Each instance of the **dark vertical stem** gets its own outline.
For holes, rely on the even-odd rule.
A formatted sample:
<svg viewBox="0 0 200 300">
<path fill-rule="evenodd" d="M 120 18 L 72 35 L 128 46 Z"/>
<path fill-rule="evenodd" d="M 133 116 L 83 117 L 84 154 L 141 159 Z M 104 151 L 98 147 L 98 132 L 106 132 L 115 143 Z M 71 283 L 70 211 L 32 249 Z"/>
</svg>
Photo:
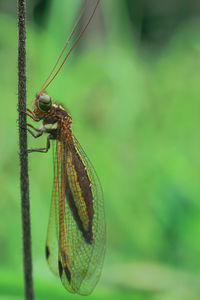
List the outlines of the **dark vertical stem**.
<svg viewBox="0 0 200 300">
<path fill-rule="evenodd" d="M 22 223 L 23 239 L 24 270 L 25 292 L 26 300 L 34 300 L 32 274 L 32 264 L 31 241 L 30 216 L 29 189 L 28 166 L 27 141 L 26 118 L 25 110 L 26 112 L 26 0 L 18 0 L 18 99 L 19 121 L 19 134 L 20 156 L 20 176 L 21 198 Z"/>
</svg>

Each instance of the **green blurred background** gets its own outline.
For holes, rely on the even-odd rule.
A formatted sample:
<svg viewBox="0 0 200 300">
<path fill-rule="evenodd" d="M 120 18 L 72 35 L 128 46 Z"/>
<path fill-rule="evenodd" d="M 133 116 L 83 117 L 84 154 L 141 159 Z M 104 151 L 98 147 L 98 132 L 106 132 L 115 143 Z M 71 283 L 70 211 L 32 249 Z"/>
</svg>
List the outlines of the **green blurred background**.
<svg viewBox="0 0 200 300">
<path fill-rule="evenodd" d="M 57 103 L 62 103 L 72 115 L 74 132 L 97 171 L 103 187 L 107 222 L 107 250 L 101 279 L 90 299 L 180 300 L 200 300 L 200 125 L 199 121 L 200 107 L 200 5 L 198 0 L 171 0 L 167 1 L 153 0 L 103 0 L 89 29 L 58 77 L 47 91 Z M 17 103 L 17 37 L 16 2 L 0 0 L 0 86 L 1 94 L 0 125 L 0 185 L 1 189 L 0 212 L 0 299 L 23 299 L 22 239 L 19 182 Z M 30 109 L 35 96 L 56 60 L 83 2 L 79 0 L 34 0 L 27 3 L 27 97 Z M 45 260 L 44 250 L 50 206 L 53 177 L 52 151 L 46 155 L 38 153 L 29 155 L 29 163 L 34 282 L 36 299 L 77 299 L 81 297 L 69 294 L 51 273 Z M 29 148 L 36 148 L 45 145 L 46 137 L 41 137 L 38 141 L 29 136 Z"/>
</svg>

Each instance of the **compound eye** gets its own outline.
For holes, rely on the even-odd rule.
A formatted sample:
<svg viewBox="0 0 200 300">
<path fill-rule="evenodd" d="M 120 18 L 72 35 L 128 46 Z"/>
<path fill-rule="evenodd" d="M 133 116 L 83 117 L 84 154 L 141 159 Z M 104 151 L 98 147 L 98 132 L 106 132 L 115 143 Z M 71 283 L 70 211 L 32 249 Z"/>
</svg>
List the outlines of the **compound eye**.
<svg viewBox="0 0 200 300">
<path fill-rule="evenodd" d="M 50 96 L 47 94 L 43 94 L 39 97 L 38 102 L 39 100 L 39 106 L 40 110 L 45 111 L 43 112 L 47 112 L 50 109 L 52 105 L 52 101 Z"/>
</svg>

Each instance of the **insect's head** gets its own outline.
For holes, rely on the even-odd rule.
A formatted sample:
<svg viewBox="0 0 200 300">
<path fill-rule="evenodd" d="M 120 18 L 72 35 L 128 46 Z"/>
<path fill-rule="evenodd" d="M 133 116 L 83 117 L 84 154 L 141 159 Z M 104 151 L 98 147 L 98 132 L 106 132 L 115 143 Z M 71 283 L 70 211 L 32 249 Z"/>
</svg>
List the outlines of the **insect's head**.
<svg viewBox="0 0 200 300">
<path fill-rule="evenodd" d="M 50 110 L 52 106 L 52 101 L 50 96 L 45 92 L 44 92 L 41 94 L 36 95 L 36 98 L 34 102 L 34 113 L 38 118 L 42 119 Z"/>
</svg>

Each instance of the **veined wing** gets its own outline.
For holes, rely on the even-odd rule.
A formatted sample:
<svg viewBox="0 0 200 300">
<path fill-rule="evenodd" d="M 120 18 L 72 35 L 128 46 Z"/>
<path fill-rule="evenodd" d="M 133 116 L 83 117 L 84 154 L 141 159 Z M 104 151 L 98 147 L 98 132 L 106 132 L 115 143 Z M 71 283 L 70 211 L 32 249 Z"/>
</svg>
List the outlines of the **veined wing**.
<svg viewBox="0 0 200 300">
<path fill-rule="evenodd" d="M 58 213 L 59 193 L 59 188 L 60 188 L 59 184 L 61 175 L 58 171 L 57 156 L 56 157 L 57 151 L 54 150 L 53 153 L 54 157 L 53 162 L 54 160 L 54 182 L 53 186 L 52 199 L 50 212 L 48 228 L 46 246 L 46 258 L 48 262 L 49 266 L 51 270 L 55 275 L 59 276 L 58 263 L 58 229 L 59 217 Z M 55 148 L 55 143 L 53 140 L 53 145 Z"/>
<path fill-rule="evenodd" d="M 49 242 L 54 240 L 53 235 L 57 234 L 56 240 L 59 245 L 59 249 L 57 258 L 59 262 L 59 266 L 55 268 L 56 263 L 53 263 L 56 254 L 54 250 L 52 251 L 53 255 L 51 260 L 51 249 L 48 260 L 51 269 L 56 273 L 59 271 L 63 285 L 71 292 L 87 295 L 91 293 L 95 286 L 101 273 L 105 249 L 105 222 L 103 201 L 103 197 L 100 183 L 93 167 L 78 142 L 72 135 L 70 140 L 64 135 L 60 141 L 57 141 L 56 152 L 58 158 L 55 164 L 54 189 L 52 204 L 52 211 L 51 215 L 54 215 L 54 219 L 57 226 L 53 225 L 49 222 L 50 228 L 56 227 L 56 230 L 49 229 L 47 243 L 49 250 L 55 242 Z"/>
<path fill-rule="evenodd" d="M 65 209 L 65 183 L 64 185 L 65 177 L 65 156 L 63 155 L 64 147 L 63 143 L 57 140 L 53 145 L 54 147 L 54 186 L 53 190 L 51 207 L 49 220 L 47 237 L 46 246 L 46 255 L 47 261 L 52 272 L 56 275 L 62 278 L 63 274 L 63 269 L 67 277 L 69 278 L 69 261 L 68 248 L 69 246 L 67 238 L 67 234 L 68 234 L 66 226 Z M 66 288 L 72 293 L 76 292 L 70 286 L 69 284 Z"/>
</svg>

